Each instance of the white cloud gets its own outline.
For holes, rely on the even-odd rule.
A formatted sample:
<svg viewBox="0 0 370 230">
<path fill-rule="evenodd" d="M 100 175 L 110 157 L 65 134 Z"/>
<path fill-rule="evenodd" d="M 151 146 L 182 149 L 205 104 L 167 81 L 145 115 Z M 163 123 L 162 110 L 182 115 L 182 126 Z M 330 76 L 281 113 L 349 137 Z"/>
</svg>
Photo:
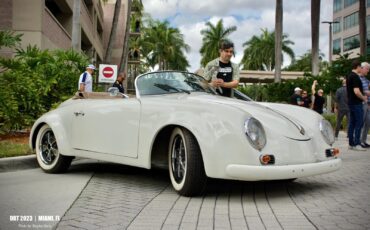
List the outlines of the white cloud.
<svg viewBox="0 0 370 230">
<path fill-rule="evenodd" d="M 200 67 L 200 55 L 199 51 L 202 42 L 202 38 L 199 32 L 205 27 L 205 23 L 209 21 L 214 24 L 220 19 L 223 19 L 224 27 L 237 26 L 237 30 L 230 35 L 230 39 L 235 43 L 236 53 L 235 62 L 239 62 L 242 58 L 243 52 L 242 44 L 248 40 L 254 35 L 261 35 L 261 28 L 267 28 L 269 31 L 274 30 L 275 20 L 275 1 L 269 0 L 236 0 L 232 1 L 228 0 L 215 0 L 211 1 L 193 0 L 143 0 L 144 10 L 150 14 L 153 18 L 162 20 L 166 19 L 170 21 L 173 26 L 177 26 L 184 35 L 186 43 L 191 46 L 191 50 L 187 55 L 189 61 L 191 65 L 189 71 L 194 71 Z M 310 1 L 283 1 L 283 8 L 284 12 L 283 19 L 283 32 L 289 35 L 289 39 L 295 43 L 292 47 L 297 57 L 311 49 L 311 26 Z M 320 24 L 320 42 L 319 49 L 325 54 L 325 58 L 328 59 L 328 39 L 329 31 L 327 24 Z M 328 20 L 332 20 L 332 10 L 333 0 L 325 0 L 321 2 L 320 21 Z M 283 64 L 288 65 L 287 57 Z"/>
</svg>

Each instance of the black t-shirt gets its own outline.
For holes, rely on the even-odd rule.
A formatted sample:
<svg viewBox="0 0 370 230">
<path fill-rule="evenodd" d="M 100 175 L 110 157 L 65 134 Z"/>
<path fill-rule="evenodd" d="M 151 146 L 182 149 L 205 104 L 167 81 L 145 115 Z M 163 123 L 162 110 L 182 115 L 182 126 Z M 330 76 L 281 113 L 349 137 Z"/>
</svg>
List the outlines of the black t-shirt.
<svg viewBox="0 0 370 230">
<path fill-rule="evenodd" d="M 362 100 L 356 96 L 353 89 L 355 88 L 359 88 L 362 94 L 363 92 L 363 90 L 362 83 L 359 76 L 356 73 L 352 72 L 347 76 L 346 82 L 347 88 L 348 105 L 355 105 L 362 104 Z"/>
<path fill-rule="evenodd" d="M 124 93 L 124 88 L 122 84 L 123 83 L 121 83 L 117 81 L 111 86 L 113 87 L 117 87 L 119 90 L 119 92 Z"/>
<path fill-rule="evenodd" d="M 299 105 L 298 102 L 302 101 L 302 97 L 299 95 L 294 93 L 291 97 L 291 104 L 295 105 Z"/>
<path fill-rule="evenodd" d="M 303 103 L 304 101 L 303 107 L 309 108 L 311 103 L 312 103 L 312 101 L 310 97 L 311 96 L 305 96 L 307 97 L 302 97 Z"/>
<path fill-rule="evenodd" d="M 231 62 L 227 63 L 222 63 L 224 62 L 219 61 L 219 68 L 220 66 L 217 76 L 217 78 L 219 78 L 223 79 L 224 82 L 231 82 L 232 80 L 233 71 L 232 67 Z M 231 97 L 232 88 L 227 88 L 221 87 L 222 89 L 222 93 L 217 89 L 216 89 L 219 94 L 220 92 L 220 95 L 228 97 Z"/>
<path fill-rule="evenodd" d="M 324 113 L 323 112 L 323 106 L 325 102 L 325 101 L 324 97 L 321 96 L 316 93 L 314 94 L 315 98 L 313 107 L 314 108 L 312 109 L 320 114 Z"/>
</svg>

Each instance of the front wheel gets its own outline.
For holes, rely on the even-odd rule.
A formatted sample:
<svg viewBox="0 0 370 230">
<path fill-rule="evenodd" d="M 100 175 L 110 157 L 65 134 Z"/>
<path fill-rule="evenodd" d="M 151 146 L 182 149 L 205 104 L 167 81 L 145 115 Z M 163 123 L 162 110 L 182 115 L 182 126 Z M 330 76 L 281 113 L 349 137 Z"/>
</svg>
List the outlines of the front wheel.
<svg viewBox="0 0 370 230">
<path fill-rule="evenodd" d="M 36 142 L 36 155 L 38 163 L 43 171 L 50 173 L 61 173 L 66 171 L 69 167 L 73 158 L 69 156 L 62 156 L 59 152 L 57 141 L 53 131 L 48 125 L 42 126 L 37 135 Z"/>
<path fill-rule="evenodd" d="M 169 149 L 169 170 L 171 182 L 174 188 L 180 195 L 187 196 L 192 196 L 201 194 L 204 190 L 206 186 L 207 177 L 206 177 L 204 169 L 204 164 L 202 158 L 201 152 L 198 144 L 194 136 L 187 130 L 183 128 L 175 128 L 172 133 L 170 140 Z"/>
</svg>

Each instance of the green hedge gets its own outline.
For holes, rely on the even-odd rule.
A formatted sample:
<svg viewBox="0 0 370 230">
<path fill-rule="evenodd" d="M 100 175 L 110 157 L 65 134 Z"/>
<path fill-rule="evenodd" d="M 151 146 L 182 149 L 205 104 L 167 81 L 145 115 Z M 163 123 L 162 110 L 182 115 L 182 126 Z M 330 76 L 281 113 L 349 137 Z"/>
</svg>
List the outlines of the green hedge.
<svg viewBox="0 0 370 230">
<path fill-rule="evenodd" d="M 10 59 L 0 58 L 0 68 L 4 69 L 0 76 L 0 132 L 7 132 L 11 130 L 17 130 L 30 127 L 36 118 L 50 109 L 55 108 L 58 104 L 72 96 L 77 89 L 77 85 L 79 76 L 84 70 L 87 63 L 87 57 L 72 50 L 56 50 L 52 51 L 39 49 L 34 46 L 29 46 L 25 49 L 18 49 L 14 58 Z"/>
</svg>

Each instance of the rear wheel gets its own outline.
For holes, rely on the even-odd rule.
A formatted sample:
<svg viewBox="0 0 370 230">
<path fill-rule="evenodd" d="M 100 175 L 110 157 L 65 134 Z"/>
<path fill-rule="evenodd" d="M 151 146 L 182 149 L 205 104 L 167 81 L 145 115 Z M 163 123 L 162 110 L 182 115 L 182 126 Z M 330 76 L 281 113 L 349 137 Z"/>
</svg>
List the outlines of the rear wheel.
<svg viewBox="0 0 370 230">
<path fill-rule="evenodd" d="M 192 196 L 201 194 L 204 190 L 206 185 L 207 178 L 205 174 L 204 168 L 204 164 L 202 158 L 201 152 L 198 144 L 194 136 L 187 130 L 183 128 L 175 128 L 172 133 L 170 140 L 169 151 L 169 170 L 171 182 L 175 190 L 181 195 L 188 196 Z"/>
<path fill-rule="evenodd" d="M 36 140 L 36 155 L 38 163 L 43 171 L 50 173 L 58 173 L 65 172 L 69 167 L 71 163 L 73 157 L 60 155 L 59 151 L 57 141 L 55 136 L 52 130 L 48 125 L 43 125 L 39 131 Z"/>
</svg>

